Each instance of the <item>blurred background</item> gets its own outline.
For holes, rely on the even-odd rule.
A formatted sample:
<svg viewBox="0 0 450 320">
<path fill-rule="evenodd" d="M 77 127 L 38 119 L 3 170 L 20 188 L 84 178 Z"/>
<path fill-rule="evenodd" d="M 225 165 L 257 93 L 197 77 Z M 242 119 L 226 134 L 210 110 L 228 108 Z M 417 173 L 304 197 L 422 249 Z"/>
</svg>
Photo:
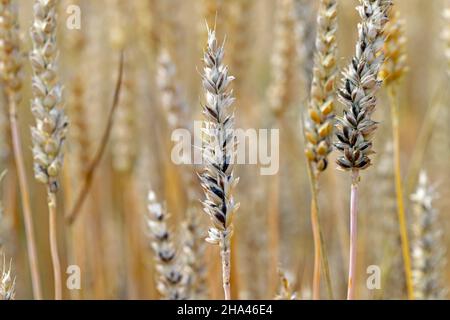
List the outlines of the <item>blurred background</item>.
<svg viewBox="0 0 450 320">
<path fill-rule="evenodd" d="M 203 50 L 206 44 L 206 24 L 216 25 L 219 41 L 226 36 L 225 61 L 236 78 L 233 87 L 236 98 L 236 128 L 280 128 L 280 170 L 275 176 L 261 176 L 258 165 L 237 165 L 235 175 L 241 177 L 234 197 L 242 204 L 234 220 L 232 268 L 232 297 L 243 299 L 273 299 L 280 289 L 278 270 L 282 269 L 298 299 L 311 299 L 313 244 L 310 216 L 310 192 L 305 160 L 301 117 L 308 102 L 313 61 L 317 9 L 319 1 L 311 0 L 63 0 L 58 2 L 59 75 L 64 87 L 64 100 L 70 123 L 59 200 L 58 233 L 64 285 L 67 276 L 64 272 L 69 264 L 81 267 L 81 290 L 65 290 L 64 299 L 159 299 L 155 265 L 146 223 L 147 193 L 150 187 L 168 207 L 170 228 L 179 240 L 190 206 L 189 191 L 204 199 L 193 167 L 175 165 L 171 160 L 171 133 L 176 126 L 190 128 L 195 120 L 201 120 L 201 77 Z M 419 169 L 425 170 L 438 195 L 432 205 L 439 210 L 437 226 L 442 234 L 440 248 L 445 249 L 449 242 L 449 154 L 450 148 L 448 82 L 445 43 L 441 35 L 450 22 L 442 17 L 447 2 L 443 0 L 394 0 L 395 5 L 405 23 L 409 71 L 399 86 L 400 113 L 401 164 L 408 224 L 413 225 L 409 195 L 415 191 Z M 382 88 L 374 119 L 380 122 L 374 144 L 373 166 L 362 173 L 359 220 L 357 297 L 371 299 L 405 299 L 406 295 L 397 219 L 393 173 L 391 124 L 386 92 Z M 1 187 L 3 214 L 0 223 L 0 237 L 6 257 L 13 259 L 18 299 L 31 299 L 32 295 L 19 193 L 10 146 L 5 98 L 0 103 L 0 168 L 8 170 Z M 335 298 L 345 299 L 348 262 L 348 212 L 350 176 L 337 170 L 331 159 L 330 166 L 320 183 L 321 220 Z M 23 99 L 19 108 L 19 120 L 29 182 L 44 297 L 51 298 L 53 293 L 45 188 L 33 179 L 30 128 L 34 121 L 30 111 L 31 73 L 29 62 L 25 58 Z M 72 208 L 84 180 L 86 171 L 101 143 L 113 97 L 120 54 L 124 50 L 123 84 L 105 154 L 96 168 L 92 186 L 75 222 L 70 227 L 63 218 Z M 354 52 L 359 16 L 355 9 L 358 1 L 340 0 L 338 4 L 338 62 L 340 71 L 348 64 Z M 198 253 L 198 262 L 205 270 L 205 298 L 222 299 L 221 270 L 218 247 L 207 244 Z M 33 19 L 32 0 L 19 0 L 18 9 L 23 53 L 26 58 L 31 46 L 29 31 Z M 365 286 L 368 265 L 379 265 L 383 274 L 381 290 L 370 290 Z M 276 85 L 283 86 L 283 116 L 277 116 L 272 107 Z M 80 6 L 81 29 L 69 29 L 66 23 L 71 14 L 70 5 Z M 210 221 L 197 202 L 200 236 L 205 236 Z M 439 287 L 449 286 L 449 268 L 442 268 Z M 288 64 L 283 84 L 277 74 L 282 63 Z M 278 49 L 286 55 L 281 62 L 276 58 Z M 321 297 L 328 298 L 324 282 Z M 185 170 L 194 178 L 186 182 Z M 337 114 L 341 114 L 342 106 L 338 105 Z"/>
</svg>

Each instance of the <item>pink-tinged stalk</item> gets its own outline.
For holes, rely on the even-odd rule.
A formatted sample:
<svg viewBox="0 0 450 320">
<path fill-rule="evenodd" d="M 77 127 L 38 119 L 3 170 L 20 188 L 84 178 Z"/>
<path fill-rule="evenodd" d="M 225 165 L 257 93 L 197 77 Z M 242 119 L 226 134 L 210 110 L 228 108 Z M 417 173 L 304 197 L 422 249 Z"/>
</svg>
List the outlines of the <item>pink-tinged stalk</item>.
<svg viewBox="0 0 450 320">
<path fill-rule="evenodd" d="M 354 300 L 355 296 L 355 287 L 354 285 L 355 281 L 356 269 L 357 247 L 357 223 L 358 201 L 358 186 L 359 170 L 354 169 L 352 172 L 351 197 L 350 200 L 350 249 L 349 268 L 348 283 L 347 300 Z"/>
</svg>

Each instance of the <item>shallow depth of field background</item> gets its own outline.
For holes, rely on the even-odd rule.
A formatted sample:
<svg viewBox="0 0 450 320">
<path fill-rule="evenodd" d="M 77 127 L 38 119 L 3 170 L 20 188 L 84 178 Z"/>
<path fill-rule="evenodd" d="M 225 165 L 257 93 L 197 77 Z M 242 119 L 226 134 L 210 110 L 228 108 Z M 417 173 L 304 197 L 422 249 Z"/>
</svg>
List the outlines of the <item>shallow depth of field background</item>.
<svg viewBox="0 0 450 320">
<path fill-rule="evenodd" d="M 313 246 L 310 218 L 310 196 L 300 116 L 308 99 L 309 56 L 305 53 L 296 71 L 295 89 L 287 112 L 281 120 L 275 120 L 269 107 L 270 86 L 273 79 L 271 61 L 277 0 L 131 0 L 127 1 L 91 0 L 60 0 L 58 38 L 60 75 L 64 85 L 67 113 L 71 122 L 67 141 L 64 172 L 61 178 L 62 189 L 59 193 L 60 216 L 58 230 L 63 272 L 69 264 L 81 267 L 82 287 L 80 291 L 65 290 L 64 298 L 127 299 L 158 299 L 153 258 L 145 223 L 146 193 L 150 186 L 168 206 L 172 231 L 178 232 L 186 210 L 186 189 L 194 187 L 183 184 L 178 167 L 170 161 L 172 143 L 157 84 L 157 54 L 164 48 L 169 52 L 177 69 L 176 84 L 187 104 L 190 120 L 201 120 L 201 87 L 202 49 L 206 43 L 205 21 L 213 25 L 216 9 L 219 40 L 226 34 L 225 60 L 237 79 L 233 86 L 236 97 L 236 126 L 242 128 L 280 128 L 280 169 L 277 176 L 261 176 L 257 165 L 237 165 L 235 174 L 241 178 L 234 197 L 242 204 L 234 219 L 235 227 L 232 262 L 232 298 L 273 299 L 279 288 L 278 266 L 283 270 L 300 299 L 311 298 Z M 405 198 L 408 220 L 411 216 L 409 197 L 416 185 L 408 186 L 411 160 L 419 148 L 425 148 L 420 166 L 427 172 L 439 195 L 434 204 L 439 210 L 439 226 L 443 234 L 443 249 L 449 244 L 450 205 L 449 200 L 450 148 L 448 80 L 441 33 L 444 27 L 444 0 L 395 0 L 396 7 L 405 20 L 409 71 L 400 84 L 402 174 L 405 182 Z M 362 173 L 358 246 L 357 297 L 375 299 L 406 298 L 395 202 L 391 140 L 390 113 L 385 90 L 381 89 L 375 119 L 380 121 L 374 144 L 374 165 Z M 335 169 L 333 152 L 329 168 L 321 181 L 321 217 L 335 298 L 345 298 L 348 261 L 348 204 L 350 175 Z M 0 235 L 7 257 L 13 257 L 18 299 L 32 298 L 19 196 L 8 141 L 5 103 L 1 99 L 1 153 L 0 168 L 9 170 L 0 188 L 4 211 Z M 30 65 L 25 60 L 24 98 L 19 109 L 19 117 L 31 194 L 44 296 L 50 298 L 53 293 L 45 188 L 33 179 L 29 127 L 34 123 L 30 110 Z M 119 42 L 124 44 L 124 83 L 116 121 L 103 158 L 96 171 L 93 186 L 74 226 L 66 227 L 63 218 L 64 210 L 70 209 L 81 184 L 83 170 L 98 147 L 112 99 L 120 49 Z M 353 54 L 359 17 L 354 8 L 358 1 L 340 0 L 339 5 L 338 47 L 340 68 L 346 66 Z M 218 248 L 207 244 L 204 262 L 207 268 L 208 298 L 222 298 L 220 263 Z M 31 48 L 28 31 L 32 22 L 32 1 L 24 0 L 18 2 L 24 52 Z M 431 106 L 439 102 L 442 107 L 425 146 L 418 146 L 419 135 Z M 295 0 L 304 6 L 313 6 L 310 13 L 300 10 L 295 14 L 308 31 L 314 33 L 316 0 Z M 382 290 L 368 290 L 366 286 L 366 270 L 369 265 L 379 265 L 383 273 Z M 71 4 L 81 5 L 81 30 L 68 30 L 66 7 Z M 74 121 L 72 114 L 81 107 L 71 103 L 77 81 L 83 88 L 83 117 Z M 273 210 L 279 213 L 279 228 L 274 230 L 268 218 Z M 198 205 L 198 211 L 206 232 L 210 220 Z M 449 268 L 444 268 L 442 287 L 450 286 Z M 322 297 L 327 297 L 323 280 Z M 297 46 L 309 46 L 306 39 Z"/>
</svg>

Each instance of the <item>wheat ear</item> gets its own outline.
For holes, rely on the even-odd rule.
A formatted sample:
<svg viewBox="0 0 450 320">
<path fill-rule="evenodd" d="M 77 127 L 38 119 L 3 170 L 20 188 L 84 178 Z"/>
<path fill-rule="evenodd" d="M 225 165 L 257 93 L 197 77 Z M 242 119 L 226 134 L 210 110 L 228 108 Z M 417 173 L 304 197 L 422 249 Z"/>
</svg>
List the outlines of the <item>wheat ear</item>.
<svg viewBox="0 0 450 320">
<path fill-rule="evenodd" d="M 62 87 L 57 78 L 57 59 L 58 52 L 56 44 L 56 24 L 57 20 L 56 13 L 57 0 L 34 0 L 34 20 L 30 31 L 33 47 L 30 55 L 30 59 L 33 71 L 32 85 L 33 97 L 31 104 L 31 108 L 37 124 L 31 129 L 32 134 L 35 178 L 39 181 L 47 185 L 49 216 L 49 234 L 55 286 L 55 299 L 62 299 L 61 268 L 58 253 L 57 232 L 56 228 L 57 214 L 56 192 L 59 188 L 58 177 L 60 173 L 63 161 L 63 147 L 68 123 L 62 107 Z"/>
<path fill-rule="evenodd" d="M 373 153 L 372 148 L 372 136 L 377 127 L 377 123 L 371 119 L 371 115 L 375 111 L 376 103 L 375 95 L 381 84 L 378 74 L 384 58 L 382 51 L 384 41 L 383 28 L 388 19 L 388 11 L 391 5 L 391 0 L 360 0 L 360 4 L 357 8 L 361 18 L 361 22 L 358 26 L 358 37 L 355 56 L 344 73 L 343 85 L 339 92 L 339 98 L 344 106 L 343 116 L 338 118 L 336 134 L 337 140 L 334 146 L 341 154 L 337 160 L 338 167 L 343 170 L 350 171 L 352 176 L 350 203 L 350 256 L 347 299 L 352 300 L 355 296 L 355 285 L 357 230 L 357 216 L 359 171 L 371 166 L 369 155 Z"/>
<path fill-rule="evenodd" d="M 327 157 L 331 150 L 331 144 L 334 114 L 335 96 L 334 92 L 337 72 L 336 63 L 337 47 L 336 42 L 337 20 L 337 4 L 335 0 L 321 0 L 317 23 L 316 49 L 311 88 L 311 99 L 309 104 L 307 121 L 305 125 L 305 135 L 307 142 L 305 153 L 308 160 L 308 170 L 311 182 L 312 201 L 311 202 L 311 217 L 315 250 L 313 284 L 313 299 L 320 299 L 320 263 L 324 256 L 323 239 L 320 228 L 317 198 L 319 174 L 327 168 L 328 161 Z M 327 273 L 328 266 L 324 265 Z"/>
<path fill-rule="evenodd" d="M 17 106 L 21 100 L 21 91 L 22 85 L 21 72 L 23 65 L 23 58 L 20 51 L 19 28 L 16 4 L 12 1 L 8 0 L 2 0 L 0 3 L 0 32 L 1 36 L 0 47 L 0 70 L 8 101 L 11 134 L 15 164 L 16 165 L 22 202 L 27 245 L 28 256 L 31 273 L 33 292 L 34 297 L 38 300 L 42 298 L 41 284 L 39 272 L 39 268 L 33 224 L 33 219 L 30 201 L 29 190 L 29 186 L 27 180 L 18 121 Z"/>
<path fill-rule="evenodd" d="M 433 201 L 436 197 L 436 190 L 428 184 L 428 180 L 425 173 L 421 172 L 416 192 L 410 196 L 413 206 L 414 218 L 412 228 L 413 237 L 412 246 L 412 259 L 414 290 L 417 299 L 445 299 L 446 291 L 442 286 L 443 271 L 445 267 L 445 249 L 442 240 L 442 232 L 439 227 L 438 216 L 438 212 L 433 206 Z"/>
<path fill-rule="evenodd" d="M 173 234 L 169 229 L 167 223 L 168 215 L 166 207 L 157 201 L 155 193 L 149 190 L 148 197 L 148 209 L 147 224 L 151 239 L 151 246 L 155 254 L 156 270 L 159 274 L 158 285 L 157 289 L 165 299 L 176 300 L 182 300 L 187 298 L 185 286 L 186 275 L 184 265 L 180 263 L 177 254 L 174 243 Z"/>
<path fill-rule="evenodd" d="M 203 107 L 203 113 L 205 117 L 203 135 L 203 156 L 204 170 L 199 174 L 206 198 L 203 202 L 204 210 L 210 217 L 213 226 L 209 229 L 206 241 L 220 246 L 222 261 L 223 286 L 226 300 L 230 300 L 230 268 L 231 238 L 233 230 L 232 219 L 240 204 L 234 202 L 233 191 L 239 179 L 233 176 L 233 161 L 236 151 L 236 139 L 233 131 L 234 123 L 234 110 L 232 105 L 235 100 L 229 87 L 234 77 L 229 75 L 227 66 L 223 65 L 224 45 L 219 45 L 216 38 L 215 31 L 208 28 L 208 43 L 204 55 L 203 86 L 205 93 L 205 103 Z"/>
<path fill-rule="evenodd" d="M 409 299 L 414 299 L 414 293 L 412 283 L 411 266 L 411 262 L 409 250 L 409 242 L 407 226 L 403 197 L 403 187 L 401 179 L 400 140 L 399 122 L 400 122 L 399 108 L 397 88 L 400 80 L 408 70 L 406 63 L 407 57 L 405 51 L 406 40 L 404 28 L 404 21 L 400 19 L 398 10 L 397 12 L 394 7 L 390 12 L 389 17 L 389 22 L 386 24 L 384 32 L 386 36 L 383 52 L 385 56 L 385 60 L 380 71 L 380 77 L 383 79 L 387 89 L 391 110 L 391 117 L 393 134 L 394 154 L 395 179 L 397 206 L 404 267 L 407 291 Z"/>
</svg>

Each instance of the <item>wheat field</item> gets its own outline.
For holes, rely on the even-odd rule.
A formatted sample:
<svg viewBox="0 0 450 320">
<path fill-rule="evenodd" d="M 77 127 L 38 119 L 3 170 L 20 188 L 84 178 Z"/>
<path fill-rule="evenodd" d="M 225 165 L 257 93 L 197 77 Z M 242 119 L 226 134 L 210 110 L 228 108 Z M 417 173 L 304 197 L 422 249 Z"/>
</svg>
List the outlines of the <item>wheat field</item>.
<svg viewBox="0 0 450 320">
<path fill-rule="evenodd" d="M 449 299 L 450 269 L 447 265 L 450 223 L 450 0 L 0 0 L 0 299 L 77 299 L 281 299 L 285 300 L 352 299 Z"/>
</svg>

